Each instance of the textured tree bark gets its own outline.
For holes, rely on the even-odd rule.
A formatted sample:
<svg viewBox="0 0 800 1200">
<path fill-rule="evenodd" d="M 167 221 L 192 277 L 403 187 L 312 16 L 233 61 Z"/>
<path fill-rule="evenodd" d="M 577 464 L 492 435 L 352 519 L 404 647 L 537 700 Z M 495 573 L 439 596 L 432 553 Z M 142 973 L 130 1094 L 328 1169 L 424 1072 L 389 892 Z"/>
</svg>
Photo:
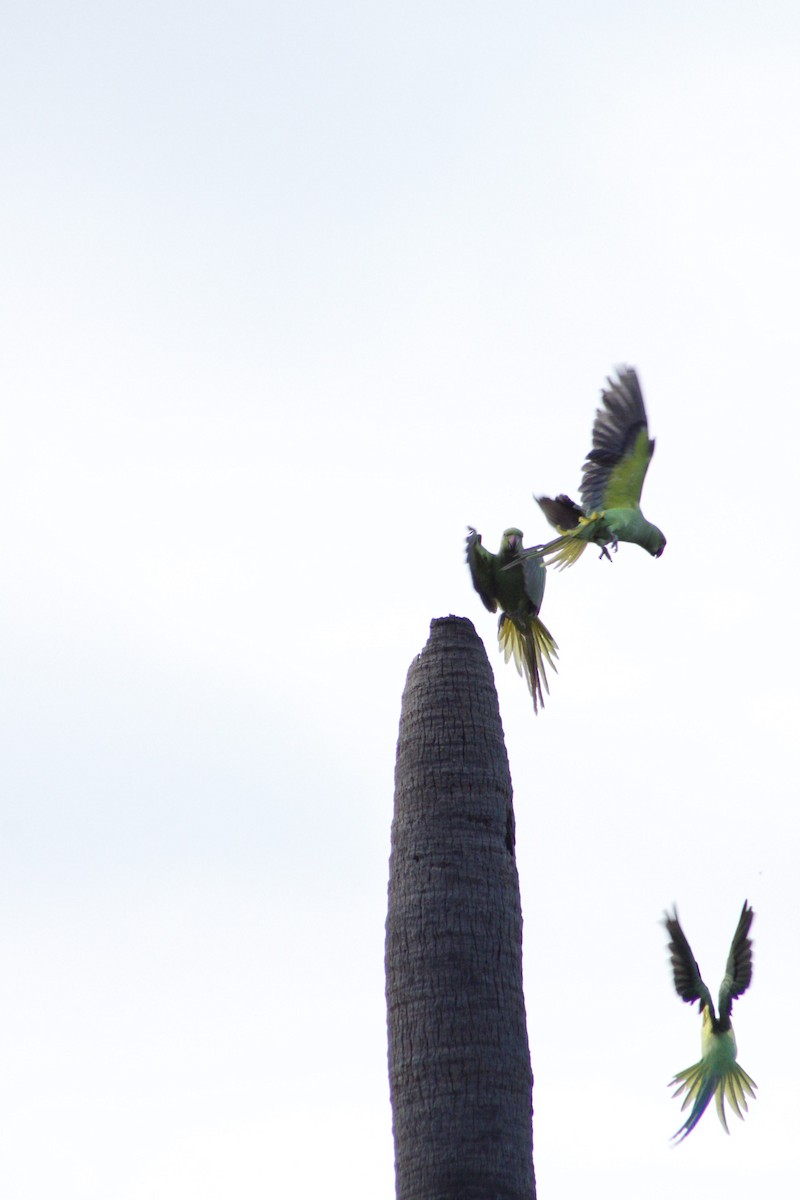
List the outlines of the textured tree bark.
<svg viewBox="0 0 800 1200">
<path fill-rule="evenodd" d="M 389 1070 L 395 1146 L 397 1200 L 533 1200 L 535 1194 L 532 1152 L 532 1081 L 522 985 L 522 921 L 515 855 L 511 781 L 493 677 L 483 645 L 468 619 L 449 617 L 432 621 L 429 643 L 409 669 L 402 705 L 397 753 L 386 944 Z"/>
</svg>

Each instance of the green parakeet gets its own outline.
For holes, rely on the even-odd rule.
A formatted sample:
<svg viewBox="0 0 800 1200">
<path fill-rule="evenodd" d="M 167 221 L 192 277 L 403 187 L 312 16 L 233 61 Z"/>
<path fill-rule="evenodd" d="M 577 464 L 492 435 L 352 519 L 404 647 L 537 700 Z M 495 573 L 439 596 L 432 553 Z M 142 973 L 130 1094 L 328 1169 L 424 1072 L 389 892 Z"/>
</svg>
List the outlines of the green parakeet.
<svg viewBox="0 0 800 1200">
<path fill-rule="evenodd" d="M 620 367 L 617 381 L 609 378 L 601 396 L 602 406 L 597 411 L 593 428 L 592 445 L 583 467 L 583 478 L 580 488 L 582 508 L 563 493 L 553 499 L 543 496 L 536 499 L 549 522 L 561 535 L 544 546 L 528 552 L 541 554 L 545 561 L 561 569 L 576 562 L 590 541 L 602 547 L 601 557 L 611 558 L 607 548 L 609 544 L 615 549 L 620 541 L 636 543 L 658 558 L 667 544 L 663 533 L 643 516 L 639 504 L 644 480 L 656 443 L 649 438 L 646 412 L 636 371 L 630 367 Z"/>
<path fill-rule="evenodd" d="M 493 613 L 501 609 L 498 627 L 498 640 L 506 661 L 513 657 L 519 673 L 524 676 L 532 697 L 535 713 L 543 704 L 543 689 L 549 692 L 545 669 L 545 661 L 556 671 L 557 644 L 538 616 L 545 588 L 546 568 L 539 557 L 521 558 L 523 535 L 519 529 L 511 528 L 504 532 L 499 552 L 495 555 L 482 546 L 481 535 L 469 526 L 466 555 L 474 586 L 487 609 Z"/>
<path fill-rule="evenodd" d="M 730 1016 L 733 1001 L 747 990 L 752 978 L 752 943 L 748 933 L 755 913 L 745 900 L 729 952 L 725 975 L 719 991 L 719 1015 L 716 1015 L 709 990 L 700 975 L 699 968 L 679 923 L 676 911 L 665 914 L 664 923 L 671 939 L 669 945 L 675 986 L 679 996 L 687 1003 L 698 1001 L 702 1015 L 701 1058 L 699 1062 L 677 1074 L 669 1086 L 677 1085 L 674 1097 L 686 1093 L 681 1112 L 693 1105 L 687 1120 L 674 1136 L 679 1143 L 693 1130 L 714 1096 L 719 1117 L 725 1131 L 729 1133 L 724 1106 L 726 1097 L 738 1116 L 743 1119 L 742 1107 L 747 1112 L 746 1094 L 755 1099 L 756 1084 L 737 1063 L 737 1047 Z"/>
</svg>

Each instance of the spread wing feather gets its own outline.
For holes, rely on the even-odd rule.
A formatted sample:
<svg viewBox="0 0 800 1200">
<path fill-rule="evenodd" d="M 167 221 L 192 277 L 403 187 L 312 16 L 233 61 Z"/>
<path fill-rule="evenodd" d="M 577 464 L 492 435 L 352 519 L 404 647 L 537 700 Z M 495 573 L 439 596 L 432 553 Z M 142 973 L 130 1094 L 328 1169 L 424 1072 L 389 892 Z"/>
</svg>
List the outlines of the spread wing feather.
<svg viewBox="0 0 800 1200">
<path fill-rule="evenodd" d="M 494 577 L 493 566 L 495 555 L 488 551 L 482 546 L 481 536 L 473 527 L 469 527 L 469 532 L 466 541 L 466 557 L 474 587 L 488 611 L 493 613 L 497 611 L 497 600 L 493 593 L 494 585 Z"/>
<path fill-rule="evenodd" d="M 669 947 L 675 987 L 678 994 L 684 1002 L 691 1003 L 700 1001 L 700 1011 L 707 1006 L 713 1016 L 714 1008 L 710 993 L 700 974 L 699 968 L 685 935 L 682 930 L 675 910 L 672 915 L 666 913 L 664 922 L 670 937 Z"/>
<path fill-rule="evenodd" d="M 730 1018 L 732 1002 L 746 991 L 752 979 L 752 943 L 748 933 L 755 913 L 745 901 L 732 942 L 726 966 L 726 973 L 720 988 L 719 999 L 720 1019 Z"/>
<path fill-rule="evenodd" d="M 602 406 L 597 410 L 592 437 L 593 444 L 583 467 L 583 478 L 580 489 L 584 509 L 588 516 L 608 508 L 630 508 L 638 506 L 646 473 L 656 444 L 649 438 L 647 420 L 641 389 L 636 371 L 630 367 L 620 367 L 617 380 L 609 378 L 601 396 Z"/>
</svg>

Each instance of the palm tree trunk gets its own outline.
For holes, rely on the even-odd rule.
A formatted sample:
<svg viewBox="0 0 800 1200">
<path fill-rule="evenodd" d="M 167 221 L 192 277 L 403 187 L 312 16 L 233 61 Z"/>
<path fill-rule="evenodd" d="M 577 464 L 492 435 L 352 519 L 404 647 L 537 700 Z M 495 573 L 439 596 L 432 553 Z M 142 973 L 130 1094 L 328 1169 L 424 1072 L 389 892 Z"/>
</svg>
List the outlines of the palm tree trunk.
<svg viewBox="0 0 800 1200">
<path fill-rule="evenodd" d="M 492 673 L 481 641 L 468 619 L 449 617 L 432 621 L 429 643 L 410 667 L 403 698 L 397 754 L 386 945 L 389 1070 L 395 1146 L 396 1200 L 535 1200 L 532 1148 L 531 1072 L 522 985 L 522 921 L 515 855 L 511 781 Z"/>
</svg>

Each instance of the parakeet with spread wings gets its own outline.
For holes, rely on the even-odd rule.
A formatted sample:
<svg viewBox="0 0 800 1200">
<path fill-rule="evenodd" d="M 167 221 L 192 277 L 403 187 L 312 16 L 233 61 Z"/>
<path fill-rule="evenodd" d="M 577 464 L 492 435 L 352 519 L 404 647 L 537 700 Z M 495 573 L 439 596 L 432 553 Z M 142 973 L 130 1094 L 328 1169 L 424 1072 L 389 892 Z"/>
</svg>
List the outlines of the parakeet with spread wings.
<svg viewBox="0 0 800 1200">
<path fill-rule="evenodd" d="M 547 563 L 561 569 L 576 562 L 590 541 L 602 547 L 601 557 L 611 558 L 607 548 L 609 544 L 615 549 L 621 541 L 636 543 L 656 557 L 661 555 L 666 544 L 664 533 L 644 517 L 640 508 L 642 487 L 656 443 L 649 436 L 647 418 L 637 373 L 632 367 L 619 367 L 617 380 L 609 378 L 601 396 L 602 405 L 597 411 L 593 428 L 592 445 L 583 467 L 583 478 L 580 488 L 582 508 L 563 493 L 552 499 L 542 495 L 537 500 L 549 523 L 557 529 L 560 536 L 545 545 L 526 552 L 533 555 L 539 554 Z"/>
<path fill-rule="evenodd" d="M 499 552 L 495 555 L 482 546 L 481 535 L 469 526 L 466 555 L 474 587 L 488 610 L 493 613 L 501 609 L 498 627 L 498 640 L 506 661 L 513 657 L 519 673 L 524 675 L 533 700 L 534 712 L 543 706 L 543 689 L 549 692 L 545 669 L 545 662 L 556 670 L 557 646 L 552 636 L 539 618 L 546 580 L 546 568 L 539 557 L 521 558 L 523 535 L 519 529 L 509 528 L 504 532 Z"/>
<path fill-rule="evenodd" d="M 702 1015 L 701 1058 L 699 1062 L 677 1074 L 669 1086 L 677 1085 L 674 1097 L 686 1093 L 681 1110 L 693 1105 L 687 1120 L 673 1137 L 679 1143 L 695 1128 L 714 1095 L 719 1118 L 725 1130 L 729 1133 L 724 1106 L 726 1097 L 737 1115 L 743 1120 L 742 1108 L 748 1110 L 746 1095 L 755 1098 L 755 1083 L 737 1063 L 737 1047 L 730 1016 L 733 1001 L 746 991 L 752 979 L 752 943 L 748 933 L 755 913 L 745 900 L 728 955 L 725 975 L 719 991 L 719 1016 L 715 1012 L 710 992 L 700 975 L 699 968 L 675 912 L 665 914 L 664 923 L 671 939 L 669 945 L 675 986 L 679 996 L 687 1003 L 698 1001 Z"/>
</svg>

